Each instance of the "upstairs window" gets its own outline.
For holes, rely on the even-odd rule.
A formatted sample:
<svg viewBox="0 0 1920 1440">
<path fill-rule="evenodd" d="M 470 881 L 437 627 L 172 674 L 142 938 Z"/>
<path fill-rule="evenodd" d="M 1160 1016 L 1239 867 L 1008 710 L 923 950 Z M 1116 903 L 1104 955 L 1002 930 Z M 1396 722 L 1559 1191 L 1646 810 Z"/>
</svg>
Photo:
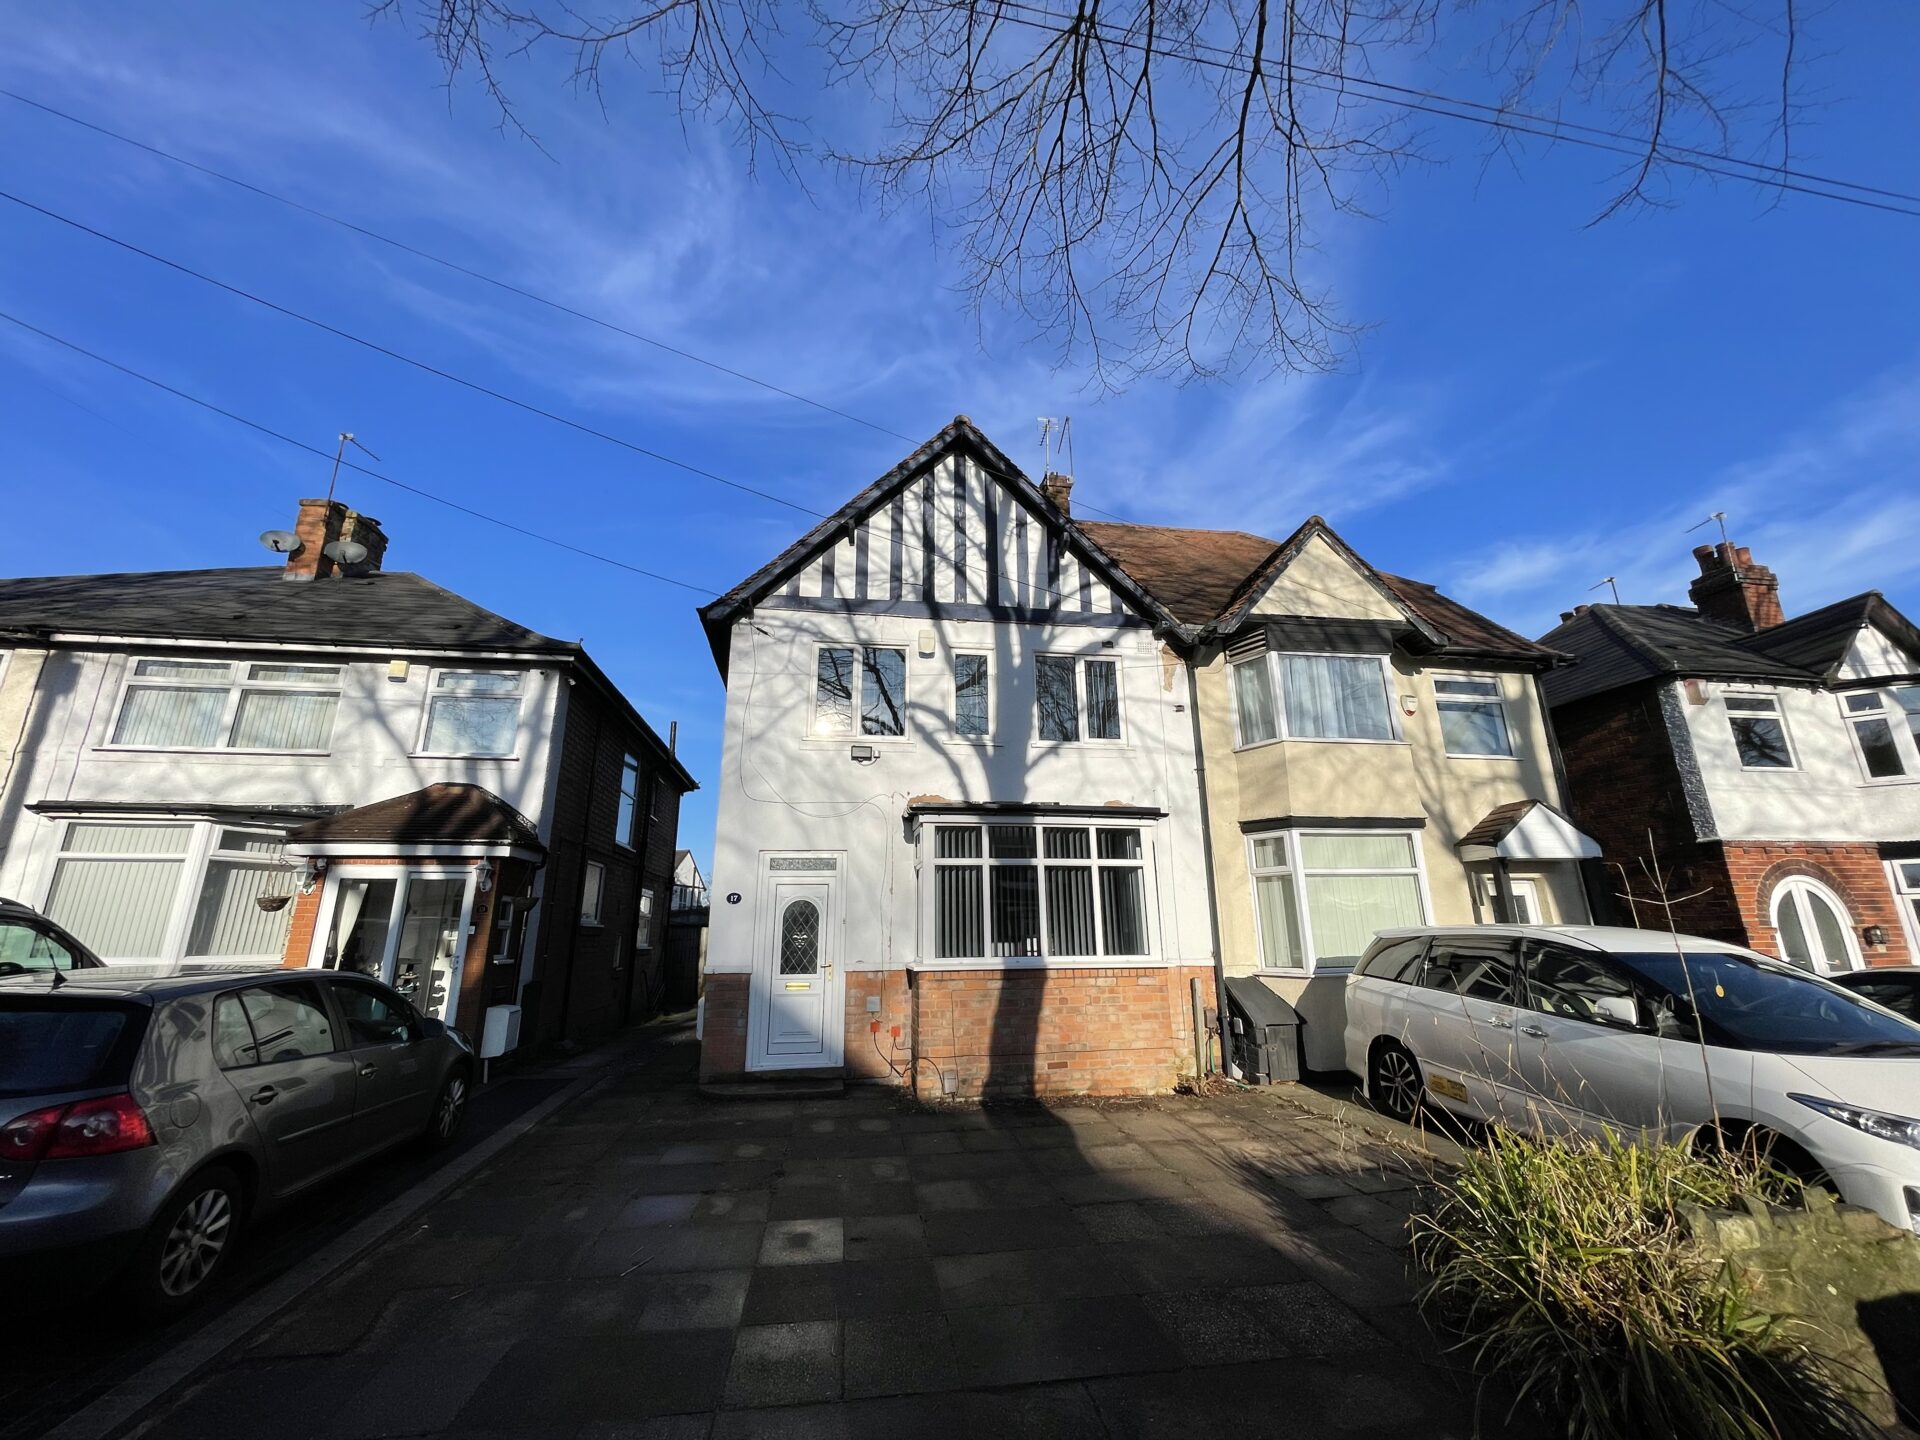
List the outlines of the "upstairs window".
<svg viewBox="0 0 1920 1440">
<path fill-rule="evenodd" d="M 1848 693 L 1842 697 L 1845 712 L 1863 768 L 1870 779 L 1896 778 L 1905 775 L 1908 768 L 1897 737 L 1897 724 L 1903 717 L 1906 724 L 1898 726 L 1913 732 L 1913 727 L 1920 726 L 1920 708 L 1908 709 L 1903 702 L 1906 695 L 1899 692 L 1890 697 L 1876 691 Z"/>
<path fill-rule="evenodd" d="M 1386 742 L 1398 739 L 1391 711 L 1385 657 L 1319 654 L 1266 654 L 1231 665 L 1238 745 L 1242 748 L 1278 739 L 1336 740 Z"/>
<path fill-rule="evenodd" d="M 628 849 L 634 848 L 640 774 L 639 761 L 631 754 L 623 756 L 615 834 L 615 842 Z"/>
<path fill-rule="evenodd" d="M 814 715 L 808 733 L 821 739 L 842 736 L 897 737 L 905 735 L 906 695 L 906 651 L 891 647 L 844 647 L 822 646 L 816 654 Z"/>
<path fill-rule="evenodd" d="M 1447 755 L 1459 757 L 1512 757 L 1514 753 L 1498 680 L 1492 677 L 1434 676 L 1438 715 Z"/>
<path fill-rule="evenodd" d="M 340 694 L 341 666 L 148 658 L 135 660 L 111 733 L 112 745 L 138 748 L 213 749 L 324 753 L 328 748 Z"/>
<path fill-rule="evenodd" d="M 1072 742 L 1081 740 L 1116 741 L 1123 737 L 1117 661 L 1101 659 L 1083 659 L 1071 656 L 1043 655 L 1036 659 L 1036 727 L 1039 740 L 1046 742 Z"/>
<path fill-rule="evenodd" d="M 984 654 L 956 653 L 953 658 L 954 704 L 955 734 L 969 738 L 982 738 L 989 734 L 990 700 L 988 657 Z"/>
<path fill-rule="evenodd" d="M 580 913 L 580 925 L 596 927 L 601 926 L 605 887 L 605 867 L 601 862 L 587 861 L 584 867 Z"/>
<path fill-rule="evenodd" d="M 515 754 L 523 690 L 523 676 L 517 672 L 449 671 L 436 673 L 430 699 L 422 749 L 430 755 L 504 757 Z"/>
<path fill-rule="evenodd" d="M 1724 701 L 1734 742 L 1742 767 L 1750 769 L 1792 769 L 1793 759 L 1777 696 L 1747 693 L 1727 695 Z"/>
</svg>

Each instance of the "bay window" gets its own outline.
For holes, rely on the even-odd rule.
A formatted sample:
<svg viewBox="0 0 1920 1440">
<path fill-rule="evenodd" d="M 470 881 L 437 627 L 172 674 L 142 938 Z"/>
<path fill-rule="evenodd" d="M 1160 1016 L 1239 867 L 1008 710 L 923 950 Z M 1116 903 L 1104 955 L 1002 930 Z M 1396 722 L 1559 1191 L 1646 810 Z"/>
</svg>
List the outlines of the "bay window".
<svg viewBox="0 0 1920 1440">
<path fill-rule="evenodd" d="M 116 822 L 80 820 L 65 825 L 44 910 L 102 957 L 113 960 L 253 960 L 277 963 L 283 950 L 297 878 L 282 858 L 282 836 L 200 822 Z"/>
<path fill-rule="evenodd" d="M 1147 916 L 1146 845 L 1139 827 L 1019 822 L 933 824 L 928 893 L 933 957 L 944 961 L 1049 960 L 1145 957 L 1151 953 Z"/>
<path fill-rule="evenodd" d="M 191 659 L 135 658 L 110 734 L 113 746 L 136 748 L 324 752 L 328 750 L 340 695 L 341 666 Z"/>
<path fill-rule="evenodd" d="M 435 674 L 422 743 L 423 752 L 432 755 L 483 757 L 511 757 L 516 751 L 524 677 L 518 672 L 448 671 Z"/>
<path fill-rule="evenodd" d="M 1386 657 L 1373 655 L 1265 653 L 1231 663 L 1237 747 L 1243 748 L 1279 739 L 1387 742 L 1399 739 L 1391 708 Z"/>
<path fill-rule="evenodd" d="M 1419 925 L 1426 921 L 1416 833 L 1404 831 L 1279 831 L 1247 837 L 1260 967 L 1268 970 L 1310 971 L 1318 967 L 1344 968 L 1354 963 L 1381 930 Z"/>
<path fill-rule="evenodd" d="M 856 701 L 858 718 L 857 733 L 870 737 L 897 737 L 905 735 L 906 695 L 906 651 L 900 648 L 872 646 L 820 646 L 816 652 L 814 710 L 808 734 L 819 739 L 856 734 Z"/>
</svg>

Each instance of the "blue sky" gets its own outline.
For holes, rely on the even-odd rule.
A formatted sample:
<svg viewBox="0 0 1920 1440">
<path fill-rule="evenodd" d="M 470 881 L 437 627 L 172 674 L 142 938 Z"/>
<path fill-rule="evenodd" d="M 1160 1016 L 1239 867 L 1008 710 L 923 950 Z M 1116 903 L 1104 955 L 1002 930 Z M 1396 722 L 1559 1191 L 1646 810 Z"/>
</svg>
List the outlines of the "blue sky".
<svg viewBox="0 0 1920 1440">
<path fill-rule="evenodd" d="M 1315 264 L 1368 331 L 1342 374 L 1139 385 L 1104 397 L 1007 315 L 968 313 L 947 239 L 925 214 L 883 215 L 837 177 L 811 171 L 807 194 L 698 126 L 681 127 L 638 75 L 613 74 L 608 115 L 536 65 L 517 89 L 546 153 L 501 132 L 478 96 L 443 90 L 431 53 L 392 24 L 365 25 L 352 7 L 108 6 L 0 10 L 0 83 L 919 438 L 964 411 L 1037 474 L 1037 415 L 1072 415 L 1079 498 L 1132 519 L 1286 532 L 1317 510 L 1380 567 L 1434 581 L 1510 625 L 1537 634 L 1609 573 L 1629 601 L 1684 600 L 1694 521 L 1725 508 L 1735 537 L 1779 573 L 1790 614 L 1871 586 L 1920 614 L 1920 221 L 1723 182 L 1683 185 L 1675 207 L 1586 226 L 1608 198 L 1613 159 L 1562 148 L 1489 161 L 1483 131 L 1429 121 L 1422 164 L 1396 180 L 1377 217 L 1329 230 Z M 218 293 L 13 206 L 0 203 L 0 308 L 320 447 L 352 428 L 399 479 L 697 584 L 726 588 L 785 546 L 807 518 L 499 405 Z M 654 450 L 826 511 L 911 447 L 535 307 L 0 99 L 0 188 Z M 256 536 L 325 484 L 325 466 L 0 324 L 0 574 L 265 564 Z M 506 534 L 359 477 L 341 494 L 387 524 L 391 567 L 415 569 L 525 624 L 585 643 L 660 730 L 679 720 L 683 757 L 706 786 L 683 814 L 682 842 L 710 854 L 723 692 L 693 612 L 697 597 Z M 1816 20 L 1810 81 L 1821 101 L 1796 142 L 1803 168 L 1920 192 L 1920 94 L 1909 83 L 1920 12 L 1839 6 Z"/>
</svg>

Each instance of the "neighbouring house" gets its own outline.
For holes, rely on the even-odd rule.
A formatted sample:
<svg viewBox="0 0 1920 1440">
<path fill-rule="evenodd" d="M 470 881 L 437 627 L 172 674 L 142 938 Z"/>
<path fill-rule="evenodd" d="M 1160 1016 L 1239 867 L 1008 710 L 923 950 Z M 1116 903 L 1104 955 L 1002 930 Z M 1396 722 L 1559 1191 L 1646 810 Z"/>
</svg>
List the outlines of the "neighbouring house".
<svg viewBox="0 0 1920 1440">
<path fill-rule="evenodd" d="M 1214 979 L 1189 673 L 1165 640 L 1179 623 L 1071 523 L 1064 476 L 1036 485 L 963 416 L 701 613 L 727 692 L 704 1006 L 702 1072 L 707 1078 L 800 1071 L 888 1079 L 934 1095 L 1164 1090 L 1192 1066 L 1191 978 Z"/>
<path fill-rule="evenodd" d="M 381 569 L 387 541 L 377 522 L 332 500 L 302 500 L 284 567 L 0 579 L 0 892 L 46 910 L 112 963 L 174 968 L 230 964 L 353 966 L 409 989 L 419 1005 L 477 1035 L 491 1006 L 520 1005 L 522 1046 L 583 1039 L 643 1014 L 657 1001 L 680 798 L 695 781 L 581 646 L 518 626 L 418 576 Z"/>
<path fill-rule="evenodd" d="M 708 905 L 708 886 L 704 875 L 691 851 L 682 849 L 675 853 L 671 909 L 675 911 L 701 909 Z"/>
<path fill-rule="evenodd" d="M 1874 591 L 1790 619 L 1784 616 L 1776 576 L 1743 548 L 1724 543 L 1694 550 L 1701 574 L 1688 587 L 1693 606 L 1583 604 L 1541 641 L 1578 658 L 1577 666 L 1548 675 L 1547 695 L 1566 756 L 1576 816 L 1601 842 L 1622 910 L 1644 925 L 1666 924 L 1652 872 L 1661 874 L 1678 929 L 1746 944 L 1820 972 L 1920 961 L 1920 629 Z"/>
<path fill-rule="evenodd" d="M 1316 515 L 1283 542 L 1245 533 L 1082 521 L 1077 528 L 1172 612 L 1197 685 L 1200 745 L 1222 966 L 1229 976 L 1255 976 L 1299 1012 L 1304 1063 L 1315 1069 L 1343 1069 L 1344 977 L 1380 929 L 1423 924 L 1584 923 L 1592 916 L 1581 869 L 1600 849 L 1571 824 L 1538 682 L 1566 657 L 1502 628 L 1426 584 L 1377 571 Z"/>
</svg>

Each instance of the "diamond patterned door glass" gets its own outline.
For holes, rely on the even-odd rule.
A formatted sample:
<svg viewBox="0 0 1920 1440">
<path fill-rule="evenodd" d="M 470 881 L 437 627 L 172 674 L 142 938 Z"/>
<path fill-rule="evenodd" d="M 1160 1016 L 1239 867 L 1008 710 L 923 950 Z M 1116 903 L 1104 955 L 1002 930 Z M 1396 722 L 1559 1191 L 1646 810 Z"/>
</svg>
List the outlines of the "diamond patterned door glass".
<svg viewBox="0 0 1920 1440">
<path fill-rule="evenodd" d="M 814 975 L 819 970 L 820 911 L 812 901 L 797 900 L 790 903 L 782 913 L 780 943 L 780 974 L 785 975 Z"/>
</svg>

